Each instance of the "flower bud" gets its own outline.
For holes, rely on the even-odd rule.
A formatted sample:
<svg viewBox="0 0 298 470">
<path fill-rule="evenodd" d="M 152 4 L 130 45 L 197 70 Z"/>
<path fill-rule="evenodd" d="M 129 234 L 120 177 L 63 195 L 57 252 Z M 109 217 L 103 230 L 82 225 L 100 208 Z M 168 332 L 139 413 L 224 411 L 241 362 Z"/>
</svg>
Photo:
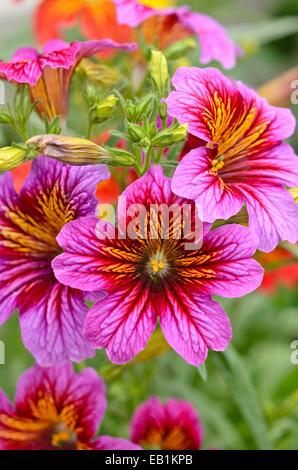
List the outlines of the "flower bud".
<svg viewBox="0 0 298 470">
<path fill-rule="evenodd" d="M 94 104 L 91 108 L 89 113 L 90 121 L 91 123 L 95 124 L 99 124 L 105 121 L 110 118 L 116 105 L 118 101 L 118 98 L 114 95 L 110 95 L 98 103 Z"/>
<path fill-rule="evenodd" d="M 12 117 L 8 110 L 4 109 L 0 109 L 0 124 L 11 124 L 12 122 Z"/>
<path fill-rule="evenodd" d="M 182 125 L 180 126 L 175 128 L 171 128 L 160 131 L 152 140 L 152 145 L 158 147 L 167 147 L 173 145 L 186 139 L 188 130 L 187 125 Z"/>
<path fill-rule="evenodd" d="M 110 156 L 107 150 L 91 141 L 86 139 L 52 134 L 48 134 L 44 135 L 36 136 L 27 141 L 27 144 L 34 147 L 36 151 L 46 156 L 51 157 L 72 165 L 83 165 L 101 163 L 108 163 L 110 160 Z"/>
<path fill-rule="evenodd" d="M 27 153 L 25 149 L 22 149 L 14 147 L 5 147 L 0 149 L 0 172 L 3 172 L 11 170 L 17 167 L 25 161 L 26 161 L 26 157 Z"/>
<path fill-rule="evenodd" d="M 166 95 L 168 90 L 168 83 L 169 77 L 167 61 L 165 57 L 162 52 L 158 51 L 151 51 L 151 62 L 150 64 L 151 76 L 157 90 L 162 96 Z"/>
<path fill-rule="evenodd" d="M 116 148 L 107 148 L 110 153 L 111 159 L 109 163 L 114 166 L 128 166 L 126 167 L 134 166 L 135 162 L 135 160 L 134 156 L 127 151 L 122 149 Z"/>
<path fill-rule="evenodd" d="M 139 142 L 145 138 L 147 136 L 146 135 L 142 127 L 136 124 L 126 121 L 126 128 L 129 136 L 132 142 Z"/>
</svg>

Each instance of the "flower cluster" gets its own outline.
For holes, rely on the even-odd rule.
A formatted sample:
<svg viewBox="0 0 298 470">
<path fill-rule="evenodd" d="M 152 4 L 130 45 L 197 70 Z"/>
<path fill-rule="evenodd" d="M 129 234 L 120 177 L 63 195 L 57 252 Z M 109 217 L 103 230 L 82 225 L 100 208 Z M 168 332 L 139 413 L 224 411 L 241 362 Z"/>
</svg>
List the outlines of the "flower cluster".
<svg viewBox="0 0 298 470">
<path fill-rule="evenodd" d="M 252 88 L 229 78 L 214 67 L 179 67 L 179 59 L 186 56 L 189 63 L 197 41 L 200 47 L 199 64 L 218 61 L 224 68 L 232 68 L 242 53 L 222 25 L 212 18 L 166 0 L 124 0 L 74 1 L 41 0 L 36 12 L 35 27 L 44 52 L 26 47 L 19 49 L 8 62 L 0 61 L 0 79 L 15 86 L 15 98 L 7 108 L 0 109 L 0 123 L 11 128 L 18 137 L 0 150 L 0 324 L 4 324 L 16 310 L 19 318 L 22 341 L 38 363 L 19 378 L 14 406 L 0 391 L 0 449 L 129 449 L 196 450 L 202 445 L 202 425 L 195 409 L 187 402 L 173 398 L 163 404 L 155 396 L 142 404 L 132 417 L 131 440 L 95 435 L 106 407 L 104 382 L 93 368 L 85 368 L 76 375 L 70 362 L 79 363 L 95 355 L 95 349 L 105 349 L 109 360 L 118 365 L 130 362 L 144 349 L 155 330 L 161 331 L 168 345 L 189 364 L 197 367 L 205 363 L 209 350 L 224 351 L 233 339 L 231 323 L 221 304 L 213 296 L 228 298 L 241 297 L 259 288 L 265 271 L 254 257 L 257 250 L 269 253 L 282 241 L 296 243 L 298 239 L 298 205 L 292 188 L 298 186 L 297 156 L 287 140 L 295 132 L 295 118 L 289 109 L 272 106 Z M 62 26 L 80 26 L 87 41 L 66 42 Z M 29 175 L 23 179 L 22 171 L 32 159 Z M 117 208 L 105 201 L 115 201 L 118 195 Z M 95 195 L 103 196 L 103 205 Z"/>
</svg>

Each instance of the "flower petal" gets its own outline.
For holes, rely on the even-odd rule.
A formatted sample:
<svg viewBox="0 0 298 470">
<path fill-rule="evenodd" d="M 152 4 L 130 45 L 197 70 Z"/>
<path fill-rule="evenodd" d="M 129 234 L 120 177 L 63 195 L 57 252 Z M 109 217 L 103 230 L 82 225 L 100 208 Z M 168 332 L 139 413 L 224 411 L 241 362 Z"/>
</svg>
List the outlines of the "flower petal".
<svg viewBox="0 0 298 470">
<path fill-rule="evenodd" d="M 175 171 L 172 181 L 172 191 L 182 197 L 195 200 L 198 213 L 200 219 L 211 223 L 218 219 L 227 219 L 239 212 L 244 202 L 241 192 L 237 190 L 237 186 L 232 184 L 226 185 L 218 175 L 212 171 L 212 151 L 204 147 L 199 147 L 184 156 Z"/>
<path fill-rule="evenodd" d="M 83 335 L 83 325 L 88 309 L 84 301 L 84 294 L 80 291 L 74 290 L 55 282 L 51 285 L 44 284 L 42 298 L 39 303 L 35 304 L 30 308 L 25 309 L 21 309 L 20 322 L 22 337 L 25 346 L 33 355 L 39 364 L 45 367 L 53 366 L 57 364 L 62 364 L 70 361 L 79 362 L 94 355 L 94 351 Z"/>
<path fill-rule="evenodd" d="M 246 200 L 246 205 L 249 216 L 249 226 L 252 231 L 256 233 L 259 238 L 259 249 L 265 252 L 271 252 L 281 240 L 286 240 L 292 243 L 296 243 L 298 239 L 298 206 L 293 199 L 289 192 L 281 186 L 263 186 L 255 187 L 243 183 L 238 186 Z"/>
<path fill-rule="evenodd" d="M 95 450 L 142 450 L 141 447 L 125 439 L 108 436 L 101 436 L 95 440 L 91 443 L 92 448 Z"/>
<path fill-rule="evenodd" d="M 59 161 L 45 157 L 40 157 L 34 160 L 31 171 L 25 182 L 20 194 L 21 199 L 27 204 L 31 206 L 36 205 L 36 199 L 45 210 L 45 201 L 55 209 L 59 205 L 57 199 L 59 197 L 64 204 L 77 217 L 81 217 L 94 214 L 98 202 L 95 196 L 96 188 L 98 183 L 108 178 L 110 174 L 106 165 L 88 165 L 80 167 L 75 167 L 60 163 Z M 48 202 L 52 200 L 51 204 Z"/>
<path fill-rule="evenodd" d="M 176 91 L 172 92 L 167 99 L 169 115 L 178 119 L 181 125 L 187 123 L 190 133 L 204 140 L 219 145 L 219 154 L 230 152 L 234 155 L 246 150 L 256 151 L 267 147 L 291 136 L 294 132 L 296 123 L 293 115 L 289 109 L 280 108 L 269 105 L 265 99 L 258 96 L 256 92 L 240 82 L 236 82 L 224 76 L 221 72 L 214 68 L 181 67 L 175 73 L 172 81 Z"/>
<path fill-rule="evenodd" d="M 110 231 L 114 232 L 114 227 L 109 223 L 107 223 L 94 217 L 87 217 L 69 223 L 64 226 L 57 238 L 59 245 L 63 248 L 65 252 L 57 257 L 52 261 L 52 265 L 56 278 L 61 282 L 72 287 L 91 292 L 107 288 L 113 285 L 113 271 L 112 266 L 117 262 L 108 246 L 108 242 L 112 244 L 117 240 L 110 239 L 104 240 L 104 236 Z M 119 259 L 115 271 L 115 276 L 119 277 L 125 270 L 125 265 L 122 266 Z M 107 252 L 104 251 L 107 244 Z"/>
<path fill-rule="evenodd" d="M 99 302 L 94 305 L 89 312 L 85 321 L 84 332 L 91 345 L 97 348 L 106 348 L 108 356 L 113 363 L 122 364 L 127 362 L 133 358 L 139 352 L 144 349 L 150 337 L 156 326 L 157 320 L 156 312 L 153 310 L 150 299 L 150 292 L 140 282 L 135 285 L 130 285 L 111 293 L 105 298 L 104 302 Z"/>
<path fill-rule="evenodd" d="M 226 349 L 230 342 L 232 337 L 232 331 L 229 319 L 220 305 L 208 298 L 175 286 L 175 289 L 167 289 L 164 294 L 164 299 L 160 308 L 160 322 L 162 330 L 166 339 L 173 349 L 192 365 L 197 366 L 205 362 L 209 348 L 218 351 L 222 351 Z"/>
<path fill-rule="evenodd" d="M 226 30 L 221 24 L 214 19 L 206 15 L 195 12 L 191 12 L 180 16 L 183 24 L 197 35 L 201 50 L 200 57 L 200 61 L 202 64 L 206 64 L 214 60 L 218 61 L 225 68 L 230 69 L 234 67 L 236 63 L 237 56 L 242 54 L 241 49 L 237 47 L 235 43 L 230 39 Z"/>
<path fill-rule="evenodd" d="M 205 236 L 202 250 L 194 255 L 190 252 L 190 259 L 185 259 L 182 263 L 180 272 L 181 276 L 193 284 L 193 288 L 197 287 L 201 292 L 218 295 L 225 297 L 240 297 L 254 291 L 262 282 L 264 271 L 260 264 L 255 261 L 252 257 L 256 250 L 258 245 L 258 240 L 254 233 L 242 225 L 233 224 L 229 224 L 210 231 Z"/>
</svg>

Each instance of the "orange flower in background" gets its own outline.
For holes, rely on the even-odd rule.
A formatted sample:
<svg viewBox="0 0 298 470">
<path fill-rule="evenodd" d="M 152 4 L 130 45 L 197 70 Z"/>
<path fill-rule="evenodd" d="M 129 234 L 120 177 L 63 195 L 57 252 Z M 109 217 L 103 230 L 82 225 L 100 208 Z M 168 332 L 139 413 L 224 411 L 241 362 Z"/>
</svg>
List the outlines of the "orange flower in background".
<svg viewBox="0 0 298 470">
<path fill-rule="evenodd" d="M 114 4 L 109 0 L 42 0 L 36 12 L 35 23 L 35 28 L 38 41 L 43 43 L 52 38 L 62 37 L 62 28 L 72 27 L 79 25 L 82 32 L 85 37 L 91 39 L 100 39 L 106 37 L 113 39 L 120 42 L 125 42 L 130 36 L 130 29 L 126 26 L 118 25 L 116 19 L 116 12 Z"/>
<path fill-rule="evenodd" d="M 75 26 L 79 26 L 84 36 L 90 39 L 100 39 L 106 37 L 122 42 L 128 41 L 132 33 L 130 28 L 124 25 L 118 25 L 116 18 L 116 9 L 112 0 L 41 0 L 36 12 L 35 21 L 35 30 L 38 41 L 42 44 L 51 39 L 63 37 L 62 29 Z M 164 8 L 174 4 L 175 0 L 141 0 L 140 3 L 155 8 Z"/>
</svg>

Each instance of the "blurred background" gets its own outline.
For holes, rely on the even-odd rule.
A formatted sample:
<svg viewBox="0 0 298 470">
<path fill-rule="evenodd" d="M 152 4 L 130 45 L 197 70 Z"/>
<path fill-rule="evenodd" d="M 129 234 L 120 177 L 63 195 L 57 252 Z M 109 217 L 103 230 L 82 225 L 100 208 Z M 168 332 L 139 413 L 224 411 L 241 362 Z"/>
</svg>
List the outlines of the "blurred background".
<svg viewBox="0 0 298 470">
<path fill-rule="evenodd" d="M 159 395 L 164 399 L 173 396 L 189 400 L 194 404 L 202 419 L 204 427 L 204 448 L 235 449 L 255 449 L 264 447 L 278 449 L 298 449 L 298 363 L 298 352 L 295 356 L 292 342 L 298 339 L 298 249 L 285 244 L 273 254 L 261 258 L 267 269 L 265 281 L 259 291 L 241 299 L 220 301 L 233 322 L 234 339 L 230 353 L 224 357 L 220 354 L 210 353 L 205 368 L 196 369 L 188 365 L 173 352 L 169 351 L 152 359 L 120 368 L 109 365 L 104 353 L 99 352 L 94 360 L 88 361 L 106 378 L 108 385 L 109 408 L 103 424 L 102 433 L 127 435 L 131 415 L 138 404 L 152 395 Z M 245 50 L 245 55 L 229 74 L 257 88 L 281 73 L 298 65 L 298 0 L 224 0 L 191 0 L 179 3 L 189 3 L 195 9 L 213 16 L 229 28 L 231 34 Z M 8 0 L 0 0 L 0 59 L 7 60 L 18 46 L 34 44 L 32 28 L 32 14 L 38 1 L 29 0 L 18 3 Z M 5 345 L 5 365 L 0 365 L 0 385 L 12 398 L 19 373 L 33 363 L 32 356 L 22 347 L 16 314 L 0 330 L 0 339 Z M 291 140 L 298 153 L 298 140 L 297 135 Z M 291 107 L 298 117 L 298 105 Z"/>
</svg>

